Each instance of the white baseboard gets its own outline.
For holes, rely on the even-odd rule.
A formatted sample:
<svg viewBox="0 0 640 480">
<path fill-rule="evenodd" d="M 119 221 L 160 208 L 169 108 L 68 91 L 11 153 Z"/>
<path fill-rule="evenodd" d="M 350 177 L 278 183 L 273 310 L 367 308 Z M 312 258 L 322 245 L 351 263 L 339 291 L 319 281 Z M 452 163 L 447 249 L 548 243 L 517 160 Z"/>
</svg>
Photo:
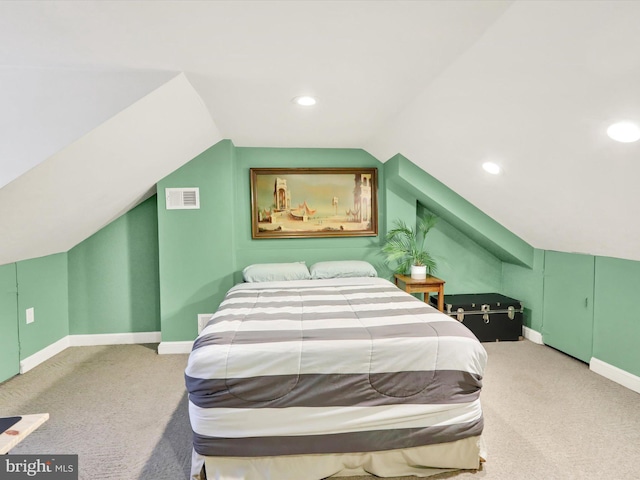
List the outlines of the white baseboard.
<svg viewBox="0 0 640 480">
<path fill-rule="evenodd" d="M 32 355 L 20 361 L 20 374 L 25 373 L 71 346 L 90 346 L 107 345 L 126 344 L 159 343 L 161 340 L 161 332 L 137 332 L 133 333 L 125 333 L 85 335 L 69 335 L 48 346 Z"/>
<path fill-rule="evenodd" d="M 640 377 L 634 375 L 630 373 L 596 358 L 592 357 L 589 364 L 590 370 L 638 393 L 640 393 Z"/>
<path fill-rule="evenodd" d="M 161 342 L 158 347 L 158 354 L 188 354 L 191 352 L 193 345 L 193 341 L 174 341 L 170 342 Z"/>
<path fill-rule="evenodd" d="M 69 336 L 66 336 L 61 339 L 30 356 L 20 361 L 20 374 L 23 374 L 34 368 L 38 365 L 58 354 L 70 346 Z"/>
<path fill-rule="evenodd" d="M 135 332 L 133 333 L 92 334 L 70 335 L 70 346 L 91 346 L 106 345 L 129 344 L 161 343 L 161 332 Z"/>
<path fill-rule="evenodd" d="M 544 344 L 542 334 L 528 327 L 524 326 L 523 327 L 523 333 L 525 338 L 537 344 Z"/>
</svg>

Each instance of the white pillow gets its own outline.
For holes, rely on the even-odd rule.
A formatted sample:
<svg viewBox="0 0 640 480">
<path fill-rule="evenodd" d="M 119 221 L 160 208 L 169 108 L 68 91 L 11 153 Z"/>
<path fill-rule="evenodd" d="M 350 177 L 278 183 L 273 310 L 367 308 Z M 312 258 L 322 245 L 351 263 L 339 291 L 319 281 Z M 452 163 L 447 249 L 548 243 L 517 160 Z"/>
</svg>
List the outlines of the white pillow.
<svg viewBox="0 0 640 480">
<path fill-rule="evenodd" d="M 259 282 L 272 281 L 293 280 L 310 279 L 311 276 L 305 262 L 296 262 L 294 263 L 275 263 L 255 264 L 245 267 L 243 271 L 243 277 L 245 282 Z"/>
<path fill-rule="evenodd" d="M 377 277 L 377 273 L 375 269 L 370 263 L 363 261 L 350 260 L 348 261 L 328 261 L 316 263 L 310 267 L 311 278 L 314 279 L 340 278 L 359 277 Z"/>
</svg>

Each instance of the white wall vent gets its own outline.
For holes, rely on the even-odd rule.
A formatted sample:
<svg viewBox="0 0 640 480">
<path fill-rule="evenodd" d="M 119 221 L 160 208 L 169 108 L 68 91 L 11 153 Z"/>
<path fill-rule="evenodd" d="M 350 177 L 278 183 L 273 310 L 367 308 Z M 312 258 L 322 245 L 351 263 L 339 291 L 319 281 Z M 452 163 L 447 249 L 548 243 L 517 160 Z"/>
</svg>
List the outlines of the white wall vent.
<svg viewBox="0 0 640 480">
<path fill-rule="evenodd" d="M 166 202 L 166 209 L 200 209 L 199 194 L 199 187 L 190 187 L 188 188 L 165 188 Z"/>
</svg>

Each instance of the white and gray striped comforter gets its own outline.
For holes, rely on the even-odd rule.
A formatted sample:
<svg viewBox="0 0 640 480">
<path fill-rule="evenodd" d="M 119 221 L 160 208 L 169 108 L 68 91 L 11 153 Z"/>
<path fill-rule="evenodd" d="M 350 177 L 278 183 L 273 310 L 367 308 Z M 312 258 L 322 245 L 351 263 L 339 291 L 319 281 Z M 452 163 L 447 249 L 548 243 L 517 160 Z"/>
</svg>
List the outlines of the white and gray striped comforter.
<svg viewBox="0 0 640 480">
<path fill-rule="evenodd" d="M 486 356 L 484 348 L 466 327 L 378 277 L 239 284 L 229 291 L 217 312 L 196 340 L 185 371 L 195 450 L 200 454 L 210 456 L 261 456 L 320 453 L 367 452 L 411 447 L 452 441 L 481 434 L 483 421 L 479 397 Z"/>
</svg>

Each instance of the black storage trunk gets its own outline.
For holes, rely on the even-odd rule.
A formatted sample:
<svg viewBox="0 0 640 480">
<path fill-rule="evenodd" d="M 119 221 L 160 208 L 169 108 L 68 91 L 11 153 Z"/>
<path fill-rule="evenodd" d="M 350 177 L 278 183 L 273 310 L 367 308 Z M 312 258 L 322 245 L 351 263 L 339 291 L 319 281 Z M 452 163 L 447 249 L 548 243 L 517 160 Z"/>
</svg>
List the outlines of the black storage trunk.
<svg viewBox="0 0 640 480">
<path fill-rule="evenodd" d="M 485 293 L 481 294 L 466 294 L 444 295 L 445 313 L 460 321 L 472 331 L 481 342 L 496 341 L 513 341 L 522 339 L 522 316 L 523 308 L 521 302 L 512 298 L 497 293 Z M 431 300 L 432 306 L 438 300 L 433 296 Z"/>
</svg>

